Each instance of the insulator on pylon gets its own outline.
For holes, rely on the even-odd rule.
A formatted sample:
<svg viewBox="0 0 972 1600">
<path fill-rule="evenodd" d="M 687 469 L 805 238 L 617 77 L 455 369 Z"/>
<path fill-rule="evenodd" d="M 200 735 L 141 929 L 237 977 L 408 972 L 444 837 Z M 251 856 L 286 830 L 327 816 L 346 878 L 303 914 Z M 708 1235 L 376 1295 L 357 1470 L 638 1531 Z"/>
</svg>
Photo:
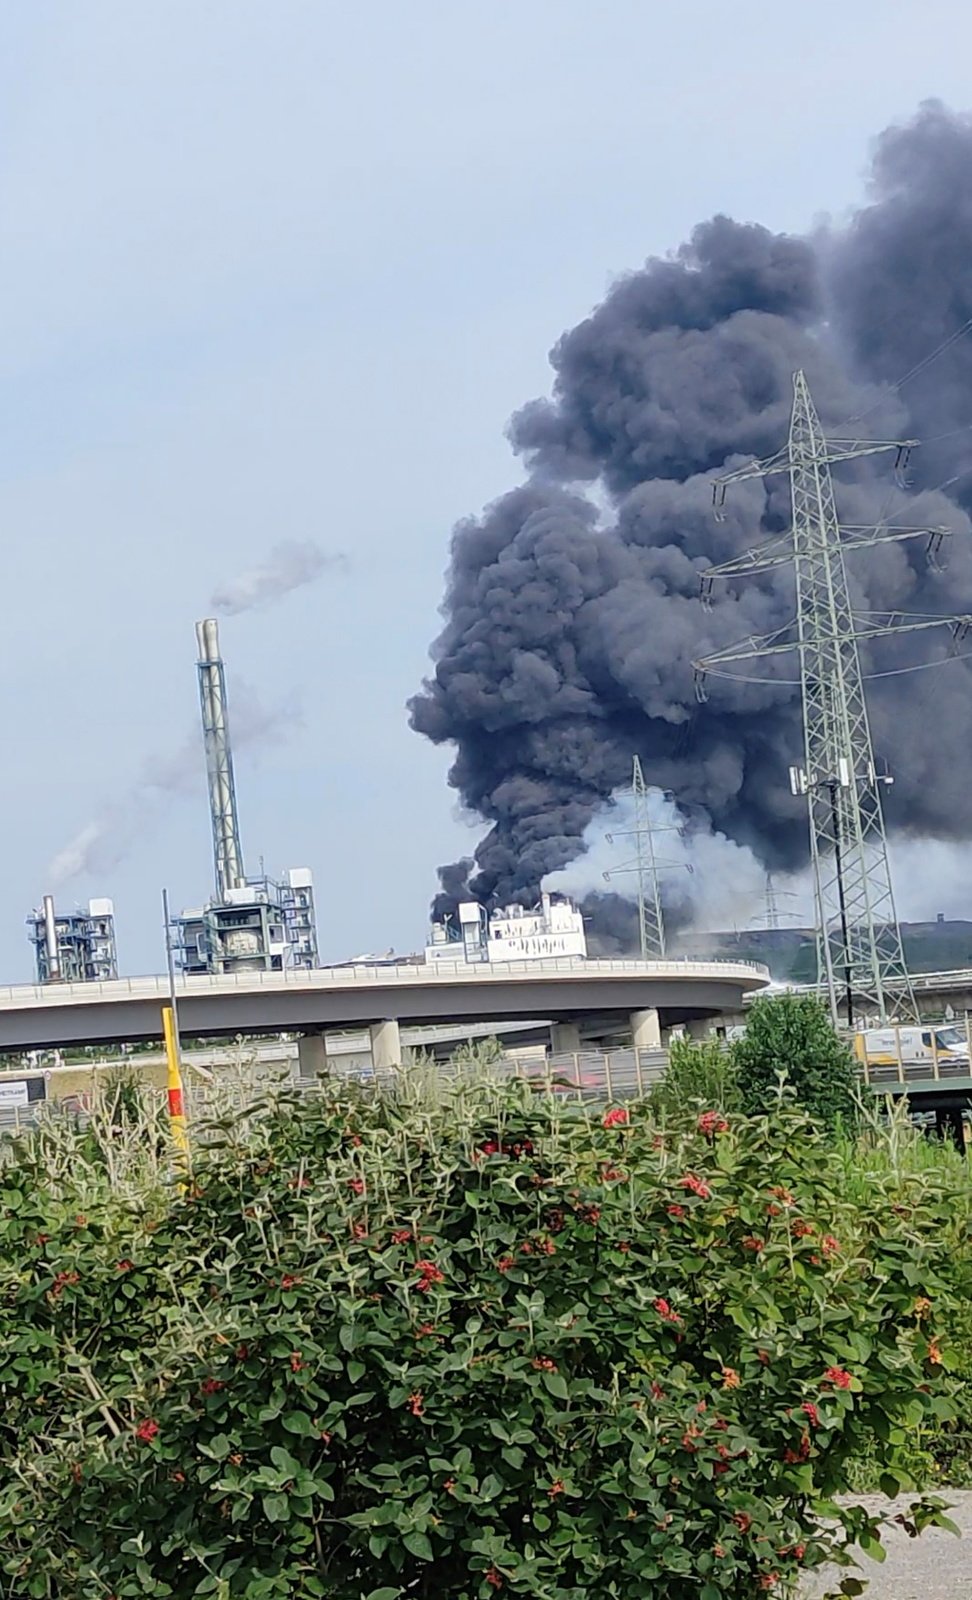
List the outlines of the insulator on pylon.
<svg viewBox="0 0 972 1600">
<path fill-rule="evenodd" d="M 696 669 L 694 676 L 694 686 L 697 703 L 706 705 L 708 698 L 707 692 L 705 686 L 705 672 Z"/>
<path fill-rule="evenodd" d="M 907 469 L 910 461 L 911 451 L 911 445 L 900 445 L 897 451 L 894 466 L 894 478 L 899 488 L 906 488 L 910 485 L 907 475 Z"/>
</svg>

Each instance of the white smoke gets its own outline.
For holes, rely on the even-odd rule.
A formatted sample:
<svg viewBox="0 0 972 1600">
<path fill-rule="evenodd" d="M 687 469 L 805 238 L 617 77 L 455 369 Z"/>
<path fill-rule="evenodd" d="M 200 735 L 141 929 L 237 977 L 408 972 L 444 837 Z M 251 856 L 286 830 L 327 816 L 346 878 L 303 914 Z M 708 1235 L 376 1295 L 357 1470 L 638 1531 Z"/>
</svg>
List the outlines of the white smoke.
<svg viewBox="0 0 972 1600">
<path fill-rule="evenodd" d="M 648 793 L 648 810 L 663 901 L 690 907 L 689 925 L 692 932 L 740 932 L 766 924 L 766 871 L 750 849 L 717 832 L 701 828 L 696 821 L 688 828 L 674 799 L 655 788 Z M 609 813 L 603 812 L 584 832 L 585 853 L 560 871 L 545 878 L 543 888 L 579 899 L 592 892 L 613 893 L 635 902 L 637 896 L 635 818 L 631 794 L 620 793 Z M 776 886 L 787 919 L 810 920 L 811 895 L 808 871 L 778 880 Z M 647 863 L 647 843 L 642 843 L 643 858 Z"/>
<path fill-rule="evenodd" d="M 232 615 L 268 605 L 290 592 L 314 581 L 326 571 L 344 573 L 348 567 L 348 558 L 343 552 L 326 552 L 311 541 L 284 541 L 274 547 L 264 565 L 250 569 L 235 580 L 215 589 L 210 601 L 211 608 L 218 614 Z"/>
<path fill-rule="evenodd" d="M 104 803 L 93 818 L 84 823 L 48 863 L 46 880 L 53 890 L 81 874 L 101 875 L 115 866 L 149 835 L 175 798 L 205 791 L 205 763 L 201 737 L 196 734 L 168 753 L 150 757 L 133 783 L 120 797 Z M 292 700 L 267 707 L 252 688 L 239 682 L 235 684 L 230 724 L 234 749 L 260 750 L 285 740 L 302 721 L 299 707 Z"/>
</svg>

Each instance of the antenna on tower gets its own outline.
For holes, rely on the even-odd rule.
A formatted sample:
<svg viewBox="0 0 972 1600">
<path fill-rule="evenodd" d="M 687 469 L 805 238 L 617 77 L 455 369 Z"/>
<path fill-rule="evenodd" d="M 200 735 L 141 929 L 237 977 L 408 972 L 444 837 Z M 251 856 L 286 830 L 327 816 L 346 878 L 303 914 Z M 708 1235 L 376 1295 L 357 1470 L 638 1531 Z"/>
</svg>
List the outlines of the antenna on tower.
<svg viewBox="0 0 972 1600">
<path fill-rule="evenodd" d="M 607 843 L 614 843 L 614 838 L 634 837 L 636 854 L 633 860 L 602 874 L 607 882 L 618 875 L 635 874 L 637 882 L 637 899 L 641 955 L 643 959 L 664 959 L 666 952 L 664 920 L 660 889 L 660 872 L 684 867 L 690 873 L 693 869 L 689 864 L 659 860 L 655 851 L 655 834 L 682 831 L 677 824 L 655 824 L 651 817 L 648 802 L 649 791 L 645 783 L 640 758 L 634 756 L 631 792 L 634 808 L 634 827 L 617 835 L 606 834 Z"/>
<path fill-rule="evenodd" d="M 841 994 L 850 1026 L 854 1025 L 855 1001 L 884 1021 L 890 1015 L 919 1020 L 894 904 L 879 788 L 893 780 L 878 771 L 872 747 L 859 655 L 859 641 L 938 627 L 949 627 L 954 645 L 972 626 L 972 616 L 910 618 L 900 613 L 853 613 L 848 595 L 844 550 L 924 537 L 928 559 L 934 562 L 948 530 L 940 527 L 841 527 L 837 518 L 831 469 L 834 463 L 894 450 L 896 473 L 904 472 L 914 441 L 873 441 L 824 437 L 803 371 L 796 372 L 788 444 L 767 460 L 753 462 L 717 480 L 713 496 L 717 512 L 722 510 L 727 484 L 782 472 L 790 476 L 793 524 L 789 532 L 703 574 L 702 596 L 708 596 L 714 576 L 738 576 L 793 562 L 796 576 L 797 610 L 795 638 L 787 627 L 715 652 L 694 663 L 698 696 L 704 703 L 706 675 L 736 676 L 737 663 L 795 651 L 799 661 L 804 723 L 804 765 L 790 768 L 791 791 L 807 797 L 815 897 L 819 980 L 826 988 L 832 1019 L 838 1024 Z"/>
</svg>

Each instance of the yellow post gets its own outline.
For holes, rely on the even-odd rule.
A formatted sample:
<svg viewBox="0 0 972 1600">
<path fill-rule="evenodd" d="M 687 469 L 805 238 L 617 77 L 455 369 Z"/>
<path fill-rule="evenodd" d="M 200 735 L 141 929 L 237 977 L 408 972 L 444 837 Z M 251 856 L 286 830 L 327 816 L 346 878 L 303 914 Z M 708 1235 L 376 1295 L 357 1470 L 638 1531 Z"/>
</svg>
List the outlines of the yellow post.
<svg viewBox="0 0 972 1600">
<path fill-rule="evenodd" d="M 162 1016 L 168 1071 L 167 1083 L 168 1105 L 172 1141 L 176 1151 L 178 1165 L 187 1169 L 189 1158 L 189 1143 L 184 1105 L 182 1081 L 172 1006 L 167 1005 L 162 1008 Z"/>
</svg>

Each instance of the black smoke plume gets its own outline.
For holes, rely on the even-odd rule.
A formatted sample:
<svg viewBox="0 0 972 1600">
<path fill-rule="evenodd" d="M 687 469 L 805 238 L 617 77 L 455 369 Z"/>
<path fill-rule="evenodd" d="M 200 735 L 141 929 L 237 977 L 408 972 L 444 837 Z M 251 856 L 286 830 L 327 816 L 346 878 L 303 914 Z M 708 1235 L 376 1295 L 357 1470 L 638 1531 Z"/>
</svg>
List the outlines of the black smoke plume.
<svg viewBox="0 0 972 1600">
<path fill-rule="evenodd" d="M 860 608 L 935 613 L 972 609 L 972 386 L 972 336 L 961 335 L 926 368 L 900 381 L 972 316 L 972 122 L 929 104 L 910 124 L 886 132 L 876 148 L 869 203 L 842 229 L 804 240 L 719 216 L 698 226 L 686 246 L 621 279 L 591 315 L 556 344 L 552 398 L 532 401 L 512 419 L 509 438 L 530 472 L 528 481 L 455 529 L 433 674 L 409 704 L 414 729 L 457 750 L 449 778 L 466 807 L 490 825 L 474 860 L 443 869 L 440 912 L 467 893 L 490 903 L 536 899 L 541 880 L 583 852 L 585 828 L 628 780 L 637 753 L 649 784 L 672 790 L 691 825 L 718 830 L 752 849 L 768 869 L 795 869 L 807 858 L 806 811 L 790 794 L 786 768 L 801 757 L 802 726 L 795 657 L 759 663 L 746 680 L 711 681 L 709 703 L 696 704 L 691 661 L 710 649 L 788 625 L 794 613 L 793 577 L 787 568 L 716 588 L 710 613 L 699 606 L 699 573 L 789 526 L 787 479 L 756 481 L 731 491 L 722 523 L 712 515 L 712 476 L 745 459 L 775 452 L 787 439 L 794 370 L 805 369 L 825 428 L 872 437 L 932 436 L 909 494 L 895 490 L 889 458 L 869 458 L 839 472 L 838 497 L 846 521 L 941 524 L 953 531 L 946 574 L 928 567 L 920 540 L 848 556 L 853 603 Z M 892 761 L 896 782 L 885 807 L 891 829 L 952 840 L 972 835 L 972 673 L 960 659 L 931 672 L 899 670 L 947 657 L 945 630 L 871 646 L 864 661 L 875 750 Z"/>
</svg>

